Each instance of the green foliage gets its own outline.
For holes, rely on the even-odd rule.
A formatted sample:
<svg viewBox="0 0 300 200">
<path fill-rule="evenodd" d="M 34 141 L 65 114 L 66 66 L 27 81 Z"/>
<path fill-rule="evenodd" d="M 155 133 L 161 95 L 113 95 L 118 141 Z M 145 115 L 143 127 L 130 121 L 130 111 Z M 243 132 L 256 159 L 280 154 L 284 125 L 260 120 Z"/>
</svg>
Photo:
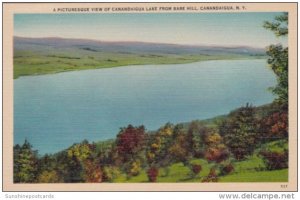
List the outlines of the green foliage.
<svg viewBox="0 0 300 200">
<path fill-rule="evenodd" d="M 270 142 L 269 142 L 261 146 L 260 149 L 262 151 L 269 151 L 281 153 L 285 151 L 286 150 L 288 150 L 288 140 L 286 139 L 279 139 L 281 140 L 277 140 Z"/>
<path fill-rule="evenodd" d="M 273 88 L 271 88 L 272 92 L 278 96 L 277 101 L 287 106 L 288 100 L 288 47 L 284 47 L 280 44 L 276 45 L 270 45 L 267 50 L 268 59 L 268 63 L 272 70 L 273 70 L 277 77 L 277 85 Z M 281 37 L 288 35 L 288 13 L 284 13 L 281 15 L 276 17 L 274 22 L 265 22 L 264 27 L 274 32 L 276 36 Z"/>
<path fill-rule="evenodd" d="M 187 146 L 188 145 L 186 137 L 186 134 L 182 133 L 177 133 L 175 137 L 174 142 L 170 147 L 168 150 L 168 152 L 170 155 L 173 161 L 180 161 L 184 163 L 185 164 L 187 164 L 187 162 L 189 154 Z"/>
<path fill-rule="evenodd" d="M 83 142 L 79 144 L 75 144 L 70 148 L 67 150 L 68 156 L 69 158 L 73 158 L 78 160 L 79 162 L 83 162 L 88 158 L 90 157 L 92 153 L 93 145 L 90 145 L 87 141 L 83 141 Z"/>
<path fill-rule="evenodd" d="M 195 121 L 194 121 L 189 124 L 189 125 L 187 133 L 187 144 L 188 142 L 187 148 L 189 152 L 193 156 L 198 158 L 203 157 L 204 152 L 203 137 L 204 139 L 208 132 L 208 128 L 205 126 Z"/>
<path fill-rule="evenodd" d="M 246 156 L 252 154 L 256 146 L 259 144 L 258 136 L 258 121 L 255 116 L 255 108 L 247 104 L 245 107 L 242 107 L 233 112 L 229 114 L 228 118 L 220 125 L 219 130 L 220 133 L 223 137 L 225 143 L 237 160 L 245 159 Z"/>
<path fill-rule="evenodd" d="M 271 89 L 274 94 L 278 96 L 277 101 L 278 101 L 283 104 L 287 104 L 288 102 L 288 47 L 285 48 L 280 45 L 270 45 L 267 50 L 267 55 L 269 56 L 268 61 L 268 63 L 272 70 L 273 70 L 277 77 L 277 85 Z"/>
<path fill-rule="evenodd" d="M 37 178 L 37 182 L 40 183 L 56 183 L 63 182 L 59 176 L 56 171 L 52 170 L 53 171 L 45 171 L 41 172 Z"/>
<path fill-rule="evenodd" d="M 131 167 L 128 173 L 130 176 L 136 176 L 140 173 L 141 169 L 141 161 L 137 159 L 137 160 L 131 163 Z"/>
<path fill-rule="evenodd" d="M 121 172 L 117 167 L 113 166 L 107 166 L 103 167 L 103 181 L 106 182 L 112 182 L 116 179 L 121 176 Z"/>
<path fill-rule="evenodd" d="M 150 136 L 149 135 L 149 140 L 148 147 L 146 153 L 147 160 L 149 165 L 151 166 L 153 165 L 157 165 L 161 167 L 165 167 L 169 165 L 172 161 L 171 155 L 169 155 L 169 149 L 172 144 L 173 140 L 173 130 L 174 126 L 172 124 L 168 123 L 162 127 L 154 134 Z"/>
<path fill-rule="evenodd" d="M 32 150 L 32 147 L 30 143 L 29 143 L 26 139 L 24 143 L 21 147 L 17 144 L 14 148 L 14 182 L 17 183 L 32 183 L 36 181 L 37 171 L 38 170 L 37 163 L 37 151 Z"/>
<path fill-rule="evenodd" d="M 40 160 L 44 162 L 40 162 L 40 168 L 44 170 L 45 166 L 49 166 L 45 170 L 55 170 L 60 178 L 64 180 L 61 182 L 71 183 L 78 182 L 100 182 L 99 178 L 95 181 L 91 178 L 96 178 L 101 176 L 99 175 L 94 175 L 101 173 L 100 169 L 100 165 L 98 165 L 99 161 L 96 155 L 95 148 L 95 144 L 89 144 L 86 140 L 80 143 L 75 144 L 63 151 L 53 155 L 49 157 L 48 155 L 43 156 Z"/>
<path fill-rule="evenodd" d="M 209 174 L 205 177 L 204 178 L 202 181 L 203 182 L 218 182 L 218 177 L 216 171 L 217 170 L 213 167 L 212 169 L 211 167 Z"/>
<path fill-rule="evenodd" d="M 276 16 L 274 21 L 272 22 L 266 21 L 263 26 L 264 26 L 264 28 L 268 29 L 274 32 L 276 36 L 286 36 L 288 33 L 288 13 L 283 13 L 282 15 Z"/>
<path fill-rule="evenodd" d="M 232 160 L 231 163 L 233 164 L 234 168 L 234 173 L 238 173 L 236 174 L 247 172 L 253 172 L 262 171 L 266 170 L 266 167 L 264 162 L 261 156 L 257 155 L 257 153 L 256 153 L 252 155 L 247 157 L 248 158 L 242 161 Z"/>
</svg>

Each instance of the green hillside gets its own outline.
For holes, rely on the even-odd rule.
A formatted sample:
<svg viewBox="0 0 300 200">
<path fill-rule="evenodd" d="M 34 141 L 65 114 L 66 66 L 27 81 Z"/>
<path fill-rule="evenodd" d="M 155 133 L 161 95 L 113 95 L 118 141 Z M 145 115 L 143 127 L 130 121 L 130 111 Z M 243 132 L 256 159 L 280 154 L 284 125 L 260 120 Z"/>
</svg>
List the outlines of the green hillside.
<svg viewBox="0 0 300 200">
<path fill-rule="evenodd" d="M 190 63 L 199 61 L 214 60 L 243 59 L 263 58 L 265 54 L 259 49 L 220 48 L 204 47 L 188 47 L 176 45 L 139 43 L 109 43 L 85 40 L 66 39 L 54 38 L 56 39 L 47 38 L 41 39 L 23 38 L 15 37 L 14 52 L 14 79 L 21 76 L 49 74 L 69 71 L 89 69 L 97 69 L 133 65 L 158 64 L 173 64 Z"/>
</svg>

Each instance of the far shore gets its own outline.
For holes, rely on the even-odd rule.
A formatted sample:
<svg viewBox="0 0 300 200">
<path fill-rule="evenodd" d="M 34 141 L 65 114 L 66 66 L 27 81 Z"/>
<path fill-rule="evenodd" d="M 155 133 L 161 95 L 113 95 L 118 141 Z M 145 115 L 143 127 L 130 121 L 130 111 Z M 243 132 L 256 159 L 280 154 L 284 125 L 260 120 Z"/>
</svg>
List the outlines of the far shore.
<svg viewBox="0 0 300 200">
<path fill-rule="evenodd" d="M 52 63 L 46 60 L 41 55 L 38 59 L 34 57 L 35 62 L 31 63 L 24 63 L 20 62 L 20 57 L 14 58 L 14 79 L 24 76 L 31 76 L 44 75 L 55 74 L 65 72 L 78 71 L 82 70 L 103 69 L 121 67 L 131 66 L 136 65 L 153 65 L 186 64 L 198 62 L 220 60 L 238 60 L 261 59 L 266 59 L 266 56 L 255 56 L 233 55 L 216 55 L 212 56 L 208 55 L 198 55 L 193 56 L 183 56 L 172 58 L 166 56 L 162 56 L 157 59 L 141 59 L 138 57 L 127 62 L 123 58 L 123 60 L 119 59 L 113 60 L 107 59 L 102 62 L 100 61 L 98 66 L 94 63 L 89 66 L 87 60 L 81 66 L 80 58 L 78 65 L 75 63 L 65 63 L 63 61 L 71 58 L 59 58 L 61 59 Z M 36 61 L 37 60 L 43 60 L 43 62 Z M 67 66 L 72 65 L 74 66 Z"/>
</svg>

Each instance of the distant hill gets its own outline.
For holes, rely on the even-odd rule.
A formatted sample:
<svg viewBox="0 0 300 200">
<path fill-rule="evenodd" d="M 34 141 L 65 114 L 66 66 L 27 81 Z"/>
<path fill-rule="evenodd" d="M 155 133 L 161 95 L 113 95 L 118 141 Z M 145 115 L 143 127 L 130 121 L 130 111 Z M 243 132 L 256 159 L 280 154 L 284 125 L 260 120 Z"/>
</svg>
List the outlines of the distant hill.
<svg viewBox="0 0 300 200">
<path fill-rule="evenodd" d="M 172 64 L 189 63 L 208 60 L 252 59 L 265 57 L 265 53 L 264 49 L 247 47 L 234 47 L 200 46 L 155 43 L 135 42 L 109 42 L 81 39 L 49 38 L 34 38 L 14 37 L 14 78 L 18 78 L 19 76 L 48 74 L 69 71 L 88 69 L 94 69 L 132 65 L 159 64 Z"/>
<path fill-rule="evenodd" d="M 59 48 L 74 48 L 88 51 L 97 52 L 101 52 L 130 53 L 135 53 L 139 54 L 146 53 L 169 54 L 204 54 L 211 55 L 230 54 L 253 55 L 264 55 L 266 50 L 259 48 L 255 48 L 244 46 L 231 47 L 221 46 L 204 46 L 194 45 L 196 46 L 188 45 L 167 44 L 159 43 L 133 42 L 110 42 L 93 40 L 83 39 L 68 39 L 55 37 L 43 38 L 34 38 L 14 37 L 14 50 L 22 50 L 27 49 L 34 50 L 38 46 L 45 46 Z"/>
</svg>

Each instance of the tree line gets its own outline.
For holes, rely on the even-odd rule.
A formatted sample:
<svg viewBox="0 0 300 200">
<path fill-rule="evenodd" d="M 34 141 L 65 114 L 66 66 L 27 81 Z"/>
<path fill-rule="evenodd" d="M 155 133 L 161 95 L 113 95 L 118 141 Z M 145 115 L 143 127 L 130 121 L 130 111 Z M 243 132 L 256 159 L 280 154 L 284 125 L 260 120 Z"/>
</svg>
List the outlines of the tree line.
<svg viewBox="0 0 300 200">
<path fill-rule="evenodd" d="M 191 175 L 197 175 L 201 170 L 202 166 L 190 163 L 189 161 L 194 158 L 204 159 L 211 163 L 215 164 L 210 173 L 209 177 L 206 181 L 217 180 L 216 170 L 224 175 L 233 171 L 232 160 L 241 161 L 252 155 L 255 150 L 262 145 L 272 141 L 283 140 L 288 140 L 288 116 L 286 110 L 282 109 L 281 104 L 274 103 L 261 110 L 248 104 L 232 112 L 219 122 L 218 126 L 210 127 L 201 122 L 197 121 L 189 123 L 187 127 L 182 124 L 175 124 L 167 123 L 154 133 L 147 132 L 144 126 L 136 126 L 128 125 L 127 127 L 121 128 L 115 140 L 98 143 L 90 143 L 86 140 L 73 145 L 67 149 L 52 155 L 46 155 L 39 157 L 37 151 L 35 151 L 27 140 L 21 145 L 14 145 L 14 182 L 51 182 L 111 182 L 115 178 L 121 174 L 126 174 L 127 179 L 138 175 L 143 170 L 147 171 L 149 181 L 154 182 L 162 169 L 167 177 L 170 166 L 175 163 L 181 162 L 191 170 Z M 266 163 L 269 169 L 281 169 L 287 167 L 287 150 L 281 153 L 268 151 L 260 152 Z"/>
</svg>

